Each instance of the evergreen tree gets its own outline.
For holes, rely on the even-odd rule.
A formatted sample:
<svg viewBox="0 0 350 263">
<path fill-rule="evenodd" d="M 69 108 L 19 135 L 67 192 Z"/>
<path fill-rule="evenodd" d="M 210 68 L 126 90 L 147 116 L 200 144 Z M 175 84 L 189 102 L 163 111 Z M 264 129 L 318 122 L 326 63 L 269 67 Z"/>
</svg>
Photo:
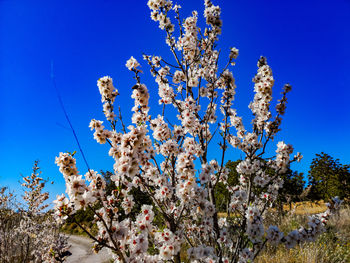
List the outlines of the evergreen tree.
<svg viewBox="0 0 350 263">
<path fill-rule="evenodd" d="M 280 194 L 277 200 L 277 204 L 276 204 L 278 208 L 280 213 L 283 214 L 283 204 L 289 204 L 291 210 L 291 206 L 293 202 L 295 202 L 302 201 L 301 196 L 304 190 L 305 183 L 304 178 L 304 174 L 296 171 L 294 171 L 289 168 L 285 173 L 280 176 L 283 180 L 283 186 L 279 191 Z"/>
<path fill-rule="evenodd" d="M 287 172 L 281 176 L 284 181 L 282 190 L 281 188 L 280 190 L 282 202 L 288 202 L 286 203 L 300 201 L 300 196 L 301 195 L 304 189 L 305 183 L 304 178 L 304 174 L 296 171 L 294 171 L 289 168 Z"/>
<path fill-rule="evenodd" d="M 223 183 L 219 182 L 216 188 L 215 194 L 216 204 L 220 212 L 225 212 L 230 201 L 230 196 L 229 192 L 226 187 Z M 237 165 L 241 162 L 241 160 L 237 160 L 235 161 L 228 161 L 226 164 L 226 168 L 228 168 L 230 172 L 229 172 L 227 181 L 229 186 L 234 186 L 239 184 L 239 175 L 237 171 L 236 170 Z"/>
<path fill-rule="evenodd" d="M 309 184 L 311 188 L 309 195 L 310 198 L 314 200 L 322 200 L 320 199 L 328 200 L 334 196 L 338 196 L 342 199 L 349 199 L 350 187 L 350 176 L 349 165 L 342 165 L 339 161 L 339 159 L 335 159 L 329 155 L 323 152 L 319 153 L 321 154 L 316 154 L 316 157 L 312 161 L 308 175 Z"/>
</svg>

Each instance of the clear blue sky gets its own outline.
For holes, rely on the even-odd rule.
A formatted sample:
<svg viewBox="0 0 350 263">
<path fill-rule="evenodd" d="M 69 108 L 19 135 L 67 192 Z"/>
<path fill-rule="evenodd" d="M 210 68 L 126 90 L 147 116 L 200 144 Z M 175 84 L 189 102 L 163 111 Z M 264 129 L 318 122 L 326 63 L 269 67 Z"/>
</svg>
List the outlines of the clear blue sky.
<svg viewBox="0 0 350 263">
<path fill-rule="evenodd" d="M 107 154 L 107 146 L 96 144 L 88 127 L 91 118 L 103 119 L 100 97 L 96 84 L 98 78 L 105 75 L 112 76 L 121 95 L 117 101 L 122 108 L 126 119 L 130 116 L 132 76 L 125 67 L 126 60 L 132 55 L 140 61 L 143 53 L 167 56 L 167 48 L 164 42 L 164 34 L 150 18 L 146 1 L 84 1 L 52 0 L 48 1 L 0 0 L 0 161 L 1 167 L 0 184 L 17 190 L 21 172 L 26 175 L 30 172 L 34 160 L 39 159 L 44 176 L 54 180 L 55 184 L 49 187 L 52 198 L 65 190 L 63 178 L 53 160 L 60 152 L 78 150 L 60 107 L 50 79 L 50 65 L 53 60 L 57 84 L 91 167 L 96 170 L 112 168 L 112 160 Z M 302 163 L 292 167 L 298 171 L 306 173 L 313 157 L 322 150 L 344 163 L 350 164 L 350 87 L 350 48 L 350 0 L 321 0 L 269 1 L 247 0 L 215 0 L 222 8 L 223 30 L 219 46 L 226 55 L 230 46 L 236 46 L 240 52 L 234 72 L 237 83 L 237 93 L 235 105 L 248 124 L 250 116 L 247 106 L 253 96 L 251 80 L 255 73 L 257 59 L 262 55 L 266 56 L 276 79 L 274 95 L 276 99 L 284 82 L 294 86 L 289 98 L 287 111 L 279 138 L 292 145 L 305 156 Z M 177 1 L 183 6 L 182 14 L 188 16 L 193 9 L 198 11 L 202 22 L 203 0 L 183 1 Z M 153 80 L 148 73 L 147 65 L 142 65 L 145 72 L 143 78 L 151 92 L 153 105 L 158 101 L 157 89 Z M 85 173 L 86 168 L 78 152 L 78 170 Z M 232 153 L 229 157 L 236 160 L 238 153 Z"/>
</svg>

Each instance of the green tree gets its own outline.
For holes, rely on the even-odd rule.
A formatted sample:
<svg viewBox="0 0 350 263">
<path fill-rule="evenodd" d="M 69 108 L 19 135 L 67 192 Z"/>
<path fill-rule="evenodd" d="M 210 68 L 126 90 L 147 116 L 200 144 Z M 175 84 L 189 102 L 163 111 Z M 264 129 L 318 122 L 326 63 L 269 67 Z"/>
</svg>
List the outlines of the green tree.
<svg viewBox="0 0 350 263">
<path fill-rule="evenodd" d="M 300 196 L 302 193 L 304 189 L 305 183 L 304 178 L 304 174 L 299 172 L 289 169 L 286 173 L 281 176 L 284 181 L 283 186 L 283 187 L 280 191 L 283 202 L 293 202 L 300 201 Z"/>
<path fill-rule="evenodd" d="M 304 174 L 296 171 L 294 171 L 289 168 L 285 173 L 280 176 L 283 180 L 283 186 L 279 191 L 280 194 L 277 201 L 277 205 L 280 213 L 283 213 L 283 204 L 289 204 L 290 208 L 293 202 L 302 201 L 300 197 L 304 190 L 305 185 Z"/>
<path fill-rule="evenodd" d="M 215 189 L 215 193 L 216 205 L 220 212 L 224 212 L 226 211 L 230 201 L 229 191 L 228 191 L 226 186 L 222 183 L 220 181 Z M 234 186 L 239 184 L 239 175 L 237 171 L 236 170 L 237 165 L 241 162 L 241 160 L 237 160 L 235 161 L 228 161 L 226 164 L 226 168 L 230 169 L 229 170 L 228 179 L 228 185 L 230 186 Z"/>
<path fill-rule="evenodd" d="M 309 194 L 309 197 L 313 200 L 322 200 L 320 199 L 328 200 L 334 196 L 338 196 L 342 199 L 349 199 L 350 189 L 350 174 L 349 165 L 342 165 L 339 160 L 340 159 L 335 159 L 329 155 L 323 152 L 319 153 L 321 154 L 316 154 L 316 157 L 312 161 L 308 175 L 308 180 L 311 187 Z"/>
</svg>

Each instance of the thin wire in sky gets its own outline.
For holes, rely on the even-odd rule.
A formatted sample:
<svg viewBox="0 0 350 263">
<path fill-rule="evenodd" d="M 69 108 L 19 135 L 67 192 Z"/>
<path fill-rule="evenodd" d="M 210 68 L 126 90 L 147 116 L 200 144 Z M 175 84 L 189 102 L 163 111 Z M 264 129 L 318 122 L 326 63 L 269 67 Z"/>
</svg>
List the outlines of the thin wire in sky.
<svg viewBox="0 0 350 263">
<path fill-rule="evenodd" d="M 77 135 L 68 115 L 63 103 L 63 101 L 58 89 L 55 79 L 53 67 L 53 60 L 51 63 L 51 77 L 54 89 L 55 89 L 57 97 L 59 101 L 61 109 L 62 109 L 66 119 L 73 133 L 74 137 L 76 141 L 80 152 L 86 165 L 89 172 L 90 172 L 90 168 L 86 158 L 79 141 Z"/>
</svg>

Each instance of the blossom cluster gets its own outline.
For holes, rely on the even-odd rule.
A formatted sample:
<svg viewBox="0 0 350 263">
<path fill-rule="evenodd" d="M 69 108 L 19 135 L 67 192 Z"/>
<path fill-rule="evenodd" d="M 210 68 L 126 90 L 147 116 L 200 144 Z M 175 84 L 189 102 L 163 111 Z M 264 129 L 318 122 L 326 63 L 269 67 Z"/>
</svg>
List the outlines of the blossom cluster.
<svg viewBox="0 0 350 263">
<path fill-rule="evenodd" d="M 103 104 L 103 111 L 108 121 L 114 121 L 116 116 L 113 110 L 113 104 L 117 95 L 119 94 L 117 89 L 114 88 L 112 78 L 108 76 L 99 79 L 97 83 L 102 100 Z"/>
<path fill-rule="evenodd" d="M 56 215 L 60 217 L 63 216 L 63 219 L 67 217 L 72 211 L 87 207 L 95 203 L 97 199 L 104 195 L 104 190 L 106 186 L 104 178 L 96 172 L 90 169 L 85 175 L 85 179 L 81 174 L 80 176 L 76 166 L 76 161 L 70 153 L 61 153 L 59 157 L 56 158 L 56 163 L 60 168 L 60 170 L 64 176 L 66 181 L 66 191 L 68 195 L 69 199 L 63 194 L 57 197 L 58 198 L 54 201 L 56 209 Z M 63 214 L 67 214 L 64 217 Z"/>
</svg>

